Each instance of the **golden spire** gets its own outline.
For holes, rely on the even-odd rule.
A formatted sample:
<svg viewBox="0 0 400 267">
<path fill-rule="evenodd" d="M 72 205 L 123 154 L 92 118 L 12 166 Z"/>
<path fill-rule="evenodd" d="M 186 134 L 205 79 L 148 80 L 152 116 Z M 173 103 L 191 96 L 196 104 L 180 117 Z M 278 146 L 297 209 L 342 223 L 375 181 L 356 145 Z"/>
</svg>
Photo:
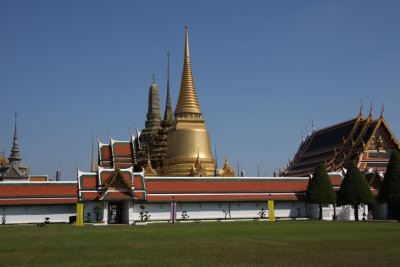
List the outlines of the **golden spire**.
<svg viewBox="0 0 400 267">
<path fill-rule="evenodd" d="M 196 91 L 192 74 L 192 70 L 191 66 L 189 49 L 188 32 L 188 26 L 185 26 L 186 30 L 185 50 L 184 55 L 184 63 L 180 91 L 177 105 L 175 111 L 175 117 L 197 118 L 201 118 L 201 112 L 196 93 Z"/>
<path fill-rule="evenodd" d="M 210 139 L 198 102 L 192 74 L 189 51 L 188 36 L 188 30 L 186 26 L 186 40 L 184 62 L 180 92 L 178 102 L 175 111 L 175 119 L 172 128 L 168 131 L 167 144 L 167 148 L 162 171 L 165 176 L 191 176 L 195 175 L 210 176 L 214 176 L 215 164 L 212 152 Z M 201 159 L 201 168 L 193 170 L 193 163 Z"/>
</svg>

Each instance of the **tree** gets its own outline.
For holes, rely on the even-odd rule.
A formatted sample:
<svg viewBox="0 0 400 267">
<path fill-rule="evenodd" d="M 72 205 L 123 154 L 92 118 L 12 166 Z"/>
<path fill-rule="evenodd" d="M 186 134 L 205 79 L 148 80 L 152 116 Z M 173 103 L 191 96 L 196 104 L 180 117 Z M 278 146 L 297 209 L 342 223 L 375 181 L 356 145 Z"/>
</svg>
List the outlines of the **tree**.
<svg viewBox="0 0 400 267">
<path fill-rule="evenodd" d="M 359 220 L 358 211 L 358 205 L 362 204 L 366 204 L 371 205 L 375 203 L 375 200 L 373 196 L 369 185 L 368 184 L 364 175 L 358 168 L 354 162 L 350 162 L 345 177 L 342 182 L 340 189 L 339 188 L 337 203 L 340 205 L 354 205 L 354 210 L 355 220 L 357 221 Z"/>
<path fill-rule="evenodd" d="M 312 178 L 309 181 L 306 193 L 306 202 L 313 204 L 319 204 L 319 220 L 322 220 L 322 204 L 334 204 L 336 201 L 336 194 L 331 183 L 329 176 L 326 170 L 325 164 L 321 164 L 317 166 L 317 167 Z"/>
<path fill-rule="evenodd" d="M 393 151 L 390 158 L 386 171 L 382 185 L 379 194 L 379 198 L 380 202 L 385 202 L 396 207 L 397 207 L 397 218 L 400 223 L 400 157 L 398 151 Z"/>
<path fill-rule="evenodd" d="M 100 217 L 102 212 L 102 208 L 98 206 L 97 206 L 93 208 L 93 210 L 95 217 L 96 222 L 99 222 L 100 221 Z"/>
</svg>

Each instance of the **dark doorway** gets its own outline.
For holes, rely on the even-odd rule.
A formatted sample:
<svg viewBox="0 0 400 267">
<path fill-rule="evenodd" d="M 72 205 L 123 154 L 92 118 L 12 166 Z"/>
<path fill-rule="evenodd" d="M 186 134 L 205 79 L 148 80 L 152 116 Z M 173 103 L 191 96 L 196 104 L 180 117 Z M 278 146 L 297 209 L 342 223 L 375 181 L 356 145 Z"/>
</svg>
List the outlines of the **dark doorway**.
<svg viewBox="0 0 400 267">
<path fill-rule="evenodd" d="M 109 210 L 108 223 L 111 224 L 122 224 L 126 223 L 125 220 L 125 202 L 109 202 Z"/>
</svg>

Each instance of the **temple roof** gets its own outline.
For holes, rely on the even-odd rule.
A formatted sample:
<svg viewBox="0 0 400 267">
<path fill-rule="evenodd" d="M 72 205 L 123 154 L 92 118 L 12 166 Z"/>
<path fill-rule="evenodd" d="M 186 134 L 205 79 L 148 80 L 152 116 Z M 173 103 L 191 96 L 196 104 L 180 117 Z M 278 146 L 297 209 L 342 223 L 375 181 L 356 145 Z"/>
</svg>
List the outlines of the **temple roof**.
<svg viewBox="0 0 400 267">
<path fill-rule="evenodd" d="M 317 165 L 321 163 L 326 163 L 328 171 L 338 171 L 348 164 L 352 160 L 357 160 L 361 152 L 365 150 L 366 144 L 369 143 L 379 127 L 383 127 L 388 134 L 393 142 L 395 147 L 400 148 L 399 144 L 390 130 L 385 120 L 382 115 L 375 121 L 371 114 L 365 119 L 360 112 L 356 118 L 312 132 L 306 139 L 302 141 L 297 152 L 286 168 L 282 173 L 283 176 L 307 176 L 313 173 Z"/>
<path fill-rule="evenodd" d="M 71 182 L 4 182 L 0 183 L 0 205 L 26 205 L 49 204 L 72 204 L 77 202 L 77 184 L 75 181 Z"/>
<path fill-rule="evenodd" d="M 15 126 L 14 131 L 13 144 L 11 152 L 10 157 L 8 158 L 10 162 L 17 162 L 21 161 L 21 157 L 19 153 L 18 139 L 17 132 L 17 115 L 15 112 Z"/>
<path fill-rule="evenodd" d="M 3 155 L 0 167 L 0 179 L 14 179 L 19 180 L 23 179 L 28 179 L 29 173 L 29 167 L 21 163 L 22 157 L 21 159 L 19 148 L 17 130 L 17 115 L 15 112 L 15 121 L 14 130 L 13 143 L 10 156 L 8 158 L 8 163 L 5 159 Z"/>
</svg>

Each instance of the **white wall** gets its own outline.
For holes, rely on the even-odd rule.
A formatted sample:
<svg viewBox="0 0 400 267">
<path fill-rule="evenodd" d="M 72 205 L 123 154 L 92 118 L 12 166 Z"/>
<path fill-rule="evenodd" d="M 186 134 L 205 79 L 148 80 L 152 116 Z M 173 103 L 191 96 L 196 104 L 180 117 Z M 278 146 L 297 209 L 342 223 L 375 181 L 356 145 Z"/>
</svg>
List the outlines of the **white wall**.
<svg viewBox="0 0 400 267">
<path fill-rule="evenodd" d="M 151 221 L 158 220 L 163 220 L 167 221 L 170 220 L 170 203 L 134 203 L 129 211 L 130 211 L 129 220 L 131 223 L 135 221 L 140 221 L 140 216 L 141 206 L 145 207 L 145 211 L 148 211 L 150 216 L 149 220 Z"/>
<path fill-rule="evenodd" d="M 269 217 L 267 202 L 207 202 L 209 203 L 200 202 L 194 203 L 178 202 L 176 205 L 176 220 L 183 220 L 183 213 L 188 216 L 187 220 L 200 220 L 215 219 L 213 220 L 225 219 L 225 211 L 227 219 L 248 219 L 261 218 L 261 209 L 264 209 L 264 218 Z M 170 210 L 170 203 L 134 203 L 132 208 L 129 209 L 129 220 L 131 224 L 135 221 L 140 221 L 140 214 L 141 206 L 145 206 L 145 211 L 148 211 L 150 216 L 149 221 L 154 221 L 158 220 L 169 221 L 171 217 Z M 296 217 L 306 218 L 306 207 L 304 202 L 275 202 L 275 217 L 281 218 Z"/>
<path fill-rule="evenodd" d="M 93 209 L 97 206 L 100 207 L 100 212 L 99 221 L 102 221 L 104 218 L 104 202 L 102 201 L 94 201 L 92 202 L 84 202 L 84 222 L 87 222 L 88 220 L 88 213 L 90 213 L 90 216 L 91 222 L 95 222 L 96 221 L 96 217 Z"/>
<path fill-rule="evenodd" d="M 44 222 L 46 217 L 50 217 L 50 222 L 69 222 L 69 216 L 76 216 L 76 204 L 67 204 L 65 205 L 44 205 L 8 206 L 4 206 L 0 207 L 0 219 L 5 213 L 6 220 L 6 224 L 21 223 L 37 223 Z"/>
<path fill-rule="evenodd" d="M 355 220 L 354 211 L 354 210 L 353 206 L 349 205 L 341 205 L 343 206 L 338 206 L 336 207 L 336 211 L 337 219 L 340 220 Z M 334 209 L 333 205 L 328 205 L 328 207 L 323 207 L 323 220 L 333 220 L 334 210 Z M 317 204 L 309 204 L 309 206 L 310 218 L 314 219 L 318 219 L 319 217 L 319 205 Z M 362 220 L 364 211 L 367 216 L 368 214 L 368 205 L 359 205 L 358 208 L 359 216 L 359 220 Z"/>
</svg>

